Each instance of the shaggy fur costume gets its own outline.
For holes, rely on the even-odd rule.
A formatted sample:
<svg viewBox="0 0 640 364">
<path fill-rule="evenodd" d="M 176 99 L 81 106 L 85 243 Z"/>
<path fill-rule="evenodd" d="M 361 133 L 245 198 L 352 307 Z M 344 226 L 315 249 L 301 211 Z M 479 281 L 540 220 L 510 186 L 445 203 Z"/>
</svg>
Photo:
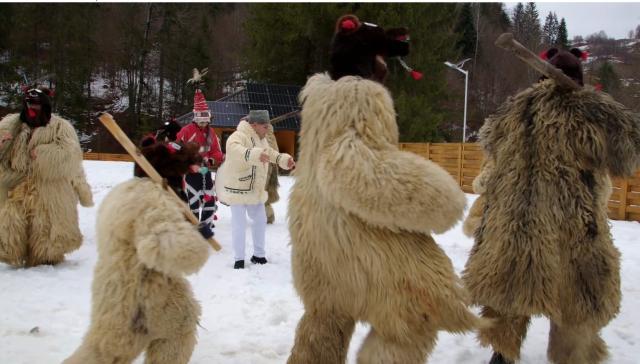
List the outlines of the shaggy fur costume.
<svg viewBox="0 0 640 364">
<path fill-rule="evenodd" d="M 265 207 L 267 218 L 267 223 L 272 224 L 275 220 L 274 210 L 271 205 L 279 201 L 278 186 L 279 188 L 278 175 L 278 166 L 270 162 L 266 186 L 266 190 L 268 195 L 267 201 L 265 203 Z M 274 132 L 273 126 L 269 123 L 269 130 L 265 137 L 267 140 L 270 147 L 279 153 L 279 149 Z"/>
<path fill-rule="evenodd" d="M 289 225 L 292 242 L 292 268 L 295 287 L 306 309 L 298 327 L 289 363 L 344 363 L 356 321 L 363 321 L 371 324 L 371 330 L 358 354 L 358 363 L 423 363 L 434 346 L 438 330 L 465 332 L 483 323 L 467 309 L 468 300 L 449 259 L 430 235 L 448 230 L 461 218 L 465 203 L 465 196 L 451 176 L 439 166 L 414 154 L 398 150 L 398 132 L 393 104 L 389 93 L 380 83 L 348 75 L 334 82 L 326 73 L 311 76 L 301 94 L 303 123 L 295 182 L 289 200 Z"/>
<path fill-rule="evenodd" d="M 209 254 L 209 245 L 194 226 L 184 218 L 182 202 L 174 198 L 160 185 L 147 178 L 136 177 L 113 188 L 98 209 L 96 232 L 99 257 L 95 268 L 92 289 L 92 303 L 91 324 L 81 346 L 63 364 L 120 364 L 131 363 L 142 351 L 146 351 L 146 363 L 161 364 L 184 364 L 188 362 L 196 343 L 197 324 L 201 309 L 194 297 L 189 283 L 183 276 L 197 272 L 205 263 Z M 159 158 L 149 155 L 147 147 L 142 151 L 162 176 L 169 179 L 171 185 L 173 175 L 167 175 L 164 167 L 182 163 L 183 174 L 189 164 L 196 163 L 198 145 L 190 149 L 192 159 L 174 159 L 182 156 L 182 151 L 172 154 L 165 151 L 159 155 L 161 143 L 149 147 Z"/>
<path fill-rule="evenodd" d="M 20 120 L 19 114 L 11 114 L 0 120 L 0 134 L 10 133 L 14 138 L 0 148 L 0 261 L 16 267 L 55 264 L 63 261 L 65 255 L 81 246 L 82 236 L 79 229 L 77 207 L 78 202 L 87 207 L 93 205 L 91 190 L 87 183 L 82 165 L 82 153 L 76 133 L 71 123 L 54 114 L 47 125 L 32 129 Z M 36 153 L 35 159 L 30 158 L 31 150 Z"/>
<path fill-rule="evenodd" d="M 607 218 L 607 201 L 612 187 L 608 175 L 624 177 L 633 174 L 640 164 L 640 118 L 608 96 L 589 87 L 576 91 L 559 90 L 553 81 L 548 80 L 533 86 L 507 101 L 481 128 L 481 141 L 491 167 L 485 170 L 477 182 L 485 202 L 479 227 L 475 231 L 475 242 L 463 276 L 475 303 L 484 306 L 483 316 L 497 319 L 498 324 L 493 328 L 480 331 L 481 344 L 490 345 L 507 359 L 519 359 L 520 347 L 532 315 L 545 315 L 552 321 L 547 355 L 552 362 L 562 364 L 601 363 L 608 352 L 598 332 L 618 313 L 620 302 L 619 252 L 612 243 Z"/>
</svg>

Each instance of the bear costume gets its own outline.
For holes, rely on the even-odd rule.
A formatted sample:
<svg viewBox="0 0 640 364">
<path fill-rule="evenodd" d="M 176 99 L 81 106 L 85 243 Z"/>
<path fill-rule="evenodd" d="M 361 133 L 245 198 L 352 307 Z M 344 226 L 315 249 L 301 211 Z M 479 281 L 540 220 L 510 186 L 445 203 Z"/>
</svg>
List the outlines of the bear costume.
<svg viewBox="0 0 640 364">
<path fill-rule="evenodd" d="M 303 119 L 297 168 L 288 206 L 292 253 L 292 270 L 294 285 L 306 309 L 297 327 L 295 343 L 287 363 L 344 363 L 355 324 L 359 321 L 370 323 L 371 329 L 358 354 L 358 363 L 424 363 L 435 344 L 438 330 L 465 332 L 486 323 L 467 309 L 468 297 L 454 271 L 450 260 L 430 235 L 445 232 L 461 219 L 466 200 L 455 180 L 439 166 L 419 156 L 398 150 L 399 135 L 393 103 L 388 90 L 379 82 L 385 78 L 386 68 L 381 56 L 393 57 L 408 54 L 408 45 L 396 39 L 396 35 L 406 35 L 406 29 L 396 29 L 385 33 L 380 27 L 359 21 L 354 15 L 347 15 L 339 19 L 332 47 L 331 75 L 320 73 L 310 77 L 300 95 Z M 348 57 L 355 47 L 360 53 Z M 352 65 L 353 60 L 362 64 Z"/>
<path fill-rule="evenodd" d="M 479 330 L 480 343 L 494 348 L 491 364 L 512 363 L 519 358 L 521 345 L 532 315 L 544 315 L 551 320 L 547 355 L 553 364 L 601 363 L 607 357 L 607 348 L 599 333 L 618 312 L 620 304 L 620 254 L 612 242 L 607 215 L 607 201 L 612 190 L 609 176 L 624 177 L 632 175 L 640 165 L 640 117 L 607 95 L 587 86 L 574 90 L 563 89 L 552 80 L 544 79 L 505 102 L 494 115 L 488 118 L 480 131 L 480 138 L 487 160 L 485 167 L 474 183 L 474 190 L 482 194 L 472 209 L 466 230 L 475 234 L 475 242 L 463 274 L 464 283 L 470 291 L 474 303 L 483 306 L 482 316 L 496 320 L 495 327 Z M 582 74 L 579 49 L 570 52 L 555 50 L 547 53 L 548 61 L 582 86 Z"/>
<path fill-rule="evenodd" d="M 134 178 L 115 186 L 104 199 L 98 210 L 96 227 L 98 255 L 92 286 L 92 303 L 91 324 L 80 346 L 64 364 L 110 364 L 131 363 L 141 352 L 146 351 L 145 363 L 164 364 L 187 364 L 196 343 L 197 322 L 202 309 L 194 298 L 189 282 L 183 277 L 198 271 L 208 259 L 209 245 L 206 239 L 213 234 L 204 223 L 201 232 L 186 219 L 184 202 L 174 197 L 161 185 L 153 181 L 136 165 Z M 193 164 L 196 169 L 201 161 L 196 144 L 157 143 L 148 140 L 143 143 L 142 153 L 175 191 L 181 186 L 183 176 Z"/>
<path fill-rule="evenodd" d="M 15 267 L 30 267 L 45 264 L 58 264 L 64 260 L 64 255 L 80 247 L 82 240 L 78 220 L 77 204 L 87 207 L 93 206 L 91 188 L 87 183 L 82 164 L 83 157 L 76 131 L 68 121 L 52 113 L 49 89 L 29 89 L 25 95 L 22 113 L 6 115 L 0 122 L 0 209 L 0 261 Z"/>
</svg>

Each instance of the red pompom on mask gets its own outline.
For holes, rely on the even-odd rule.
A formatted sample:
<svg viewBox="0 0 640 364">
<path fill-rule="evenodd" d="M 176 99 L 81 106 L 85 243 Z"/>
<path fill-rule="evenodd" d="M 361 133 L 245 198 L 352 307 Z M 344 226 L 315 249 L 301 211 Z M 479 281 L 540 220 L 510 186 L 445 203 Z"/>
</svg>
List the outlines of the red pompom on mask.
<svg viewBox="0 0 640 364">
<path fill-rule="evenodd" d="M 420 80 L 423 76 L 424 75 L 420 72 L 413 70 L 412 69 L 411 74 L 410 72 L 411 76 L 414 80 Z"/>
<path fill-rule="evenodd" d="M 28 108 L 27 111 L 28 116 L 31 118 L 35 118 L 37 116 L 37 112 L 33 109 L 32 108 Z"/>
<path fill-rule="evenodd" d="M 543 60 L 548 60 L 547 53 L 546 49 L 545 51 L 542 51 L 539 55 L 539 57 Z"/>
<path fill-rule="evenodd" d="M 351 19 L 346 19 L 342 21 L 340 27 L 342 28 L 340 29 L 347 30 L 347 31 L 354 30 L 356 27 L 356 23 Z"/>
</svg>

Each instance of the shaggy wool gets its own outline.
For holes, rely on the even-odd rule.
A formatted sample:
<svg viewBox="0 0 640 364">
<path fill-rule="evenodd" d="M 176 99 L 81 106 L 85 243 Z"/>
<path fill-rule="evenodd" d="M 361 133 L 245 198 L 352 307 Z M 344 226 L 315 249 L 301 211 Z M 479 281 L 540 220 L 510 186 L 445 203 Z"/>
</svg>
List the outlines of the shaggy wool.
<svg viewBox="0 0 640 364">
<path fill-rule="evenodd" d="M 20 121 L 19 114 L 11 114 L 0 120 L 0 134 L 10 133 L 14 138 L 0 149 L 0 261 L 18 267 L 60 263 L 65 255 L 81 246 L 82 236 L 79 229 L 77 207 L 78 202 L 87 207 L 93 205 L 91 189 L 87 183 L 82 164 L 82 153 L 76 132 L 68 121 L 56 115 L 52 115 L 50 122 L 45 126 L 32 129 Z"/>
<path fill-rule="evenodd" d="M 473 208 L 475 216 L 481 210 L 481 221 L 475 229 L 475 243 L 462 276 L 475 304 L 485 306 L 485 316 L 496 318 L 500 325 L 480 332 L 480 341 L 513 360 L 519 357 L 521 340 L 525 335 L 530 315 L 545 315 L 551 319 L 553 328 L 550 336 L 549 359 L 556 364 L 600 363 L 606 355 L 606 349 L 598 333 L 618 312 L 620 303 L 620 273 L 619 252 L 612 243 L 607 218 L 607 201 L 611 191 L 610 176 L 630 176 L 640 165 L 640 118 L 604 93 L 589 87 L 576 91 L 559 89 L 553 81 L 546 80 L 522 92 L 502 105 L 496 114 L 487 120 L 481 130 L 481 141 L 489 162 L 475 185 L 477 192 L 483 193 L 479 202 L 485 206 Z"/>
<path fill-rule="evenodd" d="M 292 266 L 294 285 L 304 304 L 305 312 L 299 324 L 289 363 L 344 363 L 355 322 L 369 322 L 371 330 L 358 355 L 358 363 L 423 363 L 434 346 L 438 330 L 465 332 L 485 323 L 467 309 L 468 298 L 449 260 L 430 234 L 444 232 L 460 220 L 466 202 L 464 194 L 450 175 L 437 165 L 414 154 L 398 150 L 398 132 L 393 104 L 389 92 L 379 83 L 347 75 L 334 82 L 327 74 L 316 74 L 309 79 L 300 96 L 303 107 L 299 159 L 294 173 L 295 181 L 289 200 L 289 224 L 292 248 Z"/>
<path fill-rule="evenodd" d="M 183 215 L 184 207 L 158 184 L 145 177 L 132 179 L 113 188 L 104 199 L 98 210 L 96 228 L 98 255 L 92 287 L 92 301 L 91 324 L 80 346 L 64 364 L 120 364 L 131 363 L 141 352 L 146 351 L 146 363 L 163 364 L 187 364 L 196 343 L 197 324 L 201 309 L 194 297 L 190 284 L 183 276 L 196 272 L 205 264 L 209 254 L 209 244 Z"/>
</svg>

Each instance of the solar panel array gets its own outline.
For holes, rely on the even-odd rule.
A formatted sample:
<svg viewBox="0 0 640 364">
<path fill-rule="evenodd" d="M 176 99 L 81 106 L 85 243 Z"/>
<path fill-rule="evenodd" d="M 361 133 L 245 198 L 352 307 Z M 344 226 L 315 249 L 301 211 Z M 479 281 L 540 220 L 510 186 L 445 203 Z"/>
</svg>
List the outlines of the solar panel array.
<svg viewBox="0 0 640 364">
<path fill-rule="evenodd" d="M 300 109 L 297 97 L 302 87 L 296 86 L 254 83 L 247 83 L 245 89 L 224 97 L 216 101 L 208 101 L 207 103 L 214 116 L 212 125 L 215 127 L 228 128 L 235 128 L 241 118 L 247 115 L 250 110 L 268 110 L 271 119 Z M 300 128 L 300 116 L 297 114 L 279 122 L 273 125 L 275 130 L 294 130 L 298 131 Z M 192 120 L 192 112 L 177 118 L 178 122 L 184 125 Z"/>
</svg>

